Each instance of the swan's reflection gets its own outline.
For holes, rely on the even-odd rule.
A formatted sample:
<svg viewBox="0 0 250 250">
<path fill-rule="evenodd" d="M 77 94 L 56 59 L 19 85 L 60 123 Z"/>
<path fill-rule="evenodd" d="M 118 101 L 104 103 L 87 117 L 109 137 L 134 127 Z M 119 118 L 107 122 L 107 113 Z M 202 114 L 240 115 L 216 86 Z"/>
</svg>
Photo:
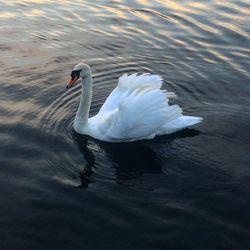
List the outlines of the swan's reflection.
<svg viewBox="0 0 250 250">
<path fill-rule="evenodd" d="M 154 140 L 125 143 L 113 143 L 101 142 L 86 136 L 81 135 L 74 133 L 73 137 L 80 151 L 83 155 L 86 163 L 80 174 L 81 185 L 78 187 L 88 187 L 89 184 L 94 181 L 93 178 L 94 173 L 97 172 L 100 164 L 95 163 L 98 157 L 98 161 L 104 161 L 106 165 L 111 165 L 113 170 L 113 174 L 117 183 L 121 184 L 125 184 L 129 182 L 134 181 L 145 174 L 156 174 L 162 172 L 162 165 L 161 158 L 158 154 L 157 149 L 162 146 L 165 147 L 171 144 L 172 141 L 177 138 L 190 137 L 198 135 L 198 131 L 191 129 L 187 129 L 173 135 L 167 136 L 161 136 Z M 110 174 L 112 173 L 106 173 L 105 177 Z"/>
<path fill-rule="evenodd" d="M 93 170 L 95 167 L 95 156 L 94 154 L 89 147 L 89 138 L 84 136 L 79 135 L 74 132 L 74 140 L 75 140 L 80 151 L 83 155 L 87 162 L 83 169 L 80 173 L 80 177 L 81 185 L 78 187 L 88 187 L 89 183 L 91 183 L 91 177 L 94 172 Z"/>
</svg>

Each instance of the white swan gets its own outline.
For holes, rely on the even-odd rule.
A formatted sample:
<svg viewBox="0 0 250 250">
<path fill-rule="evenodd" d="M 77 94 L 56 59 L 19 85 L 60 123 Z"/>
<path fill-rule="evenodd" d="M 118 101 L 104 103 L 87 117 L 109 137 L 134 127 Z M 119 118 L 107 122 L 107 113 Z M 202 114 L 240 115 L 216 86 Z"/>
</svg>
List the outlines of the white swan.
<svg viewBox="0 0 250 250">
<path fill-rule="evenodd" d="M 119 78 L 118 86 L 112 92 L 104 103 L 97 115 L 88 119 L 92 95 L 92 75 L 90 67 L 86 64 L 81 63 L 76 65 L 71 74 L 71 78 L 66 87 L 69 88 L 80 78 L 82 78 L 82 92 L 79 107 L 74 122 L 74 128 L 77 133 L 84 134 L 103 141 L 116 142 L 132 141 L 146 139 L 151 139 L 158 135 L 168 134 L 173 133 L 202 121 L 201 117 L 185 116 L 182 115 L 182 109 L 177 105 L 169 105 L 166 91 L 160 89 L 162 85 L 162 78 L 157 75 L 146 74 L 140 75 L 135 74 L 131 75 L 126 74 Z"/>
</svg>

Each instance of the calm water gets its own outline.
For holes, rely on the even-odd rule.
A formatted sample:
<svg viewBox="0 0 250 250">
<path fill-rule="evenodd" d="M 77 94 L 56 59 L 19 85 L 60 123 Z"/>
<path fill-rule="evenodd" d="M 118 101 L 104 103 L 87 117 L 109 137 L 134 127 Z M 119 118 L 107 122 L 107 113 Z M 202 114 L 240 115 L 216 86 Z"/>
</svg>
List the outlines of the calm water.
<svg viewBox="0 0 250 250">
<path fill-rule="evenodd" d="M 195 1 L 159 0 L 133 0 L 67 1 L 26 0 L 0 2 L 0 81 L 1 85 L 0 100 L 0 249 L 198 249 L 250 249 L 250 115 L 250 3 L 246 0 Z M 94 74 L 93 102 L 91 108 L 91 115 L 95 114 L 117 82 L 118 77 L 125 73 L 148 72 L 160 74 L 165 80 L 164 88 L 176 93 L 178 97 L 170 101 L 182 105 L 185 114 L 204 117 L 203 123 L 173 135 L 160 137 L 153 140 L 130 143 L 104 143 L 74 133 L 72 126 L 80 95 L 80 83 L 66 92 L 65 85 L 75 64 L 81 61 L 90 64 Z"/>
</svg>

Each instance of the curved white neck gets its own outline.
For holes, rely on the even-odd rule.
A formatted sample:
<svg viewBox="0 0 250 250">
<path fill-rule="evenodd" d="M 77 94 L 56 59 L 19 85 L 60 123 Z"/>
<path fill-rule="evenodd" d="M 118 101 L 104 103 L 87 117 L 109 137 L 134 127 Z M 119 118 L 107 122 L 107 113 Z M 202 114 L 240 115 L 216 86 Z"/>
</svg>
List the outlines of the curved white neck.
<svg viewBox="0 0 250 250">
<path fill-rule="evenodd" d="M 81 96 L 80 102 L 76 116 L 74 122 L 74 127 L 77 132 L 82 132 L 83 128 L 87 125 L 88 121 L 89 114 L 91 102 L 92 94 L 92 77 L 90 73 L 87 77 L 82 78 L 82 82 L 81 80 L 82 85 Z"/>
</svg>

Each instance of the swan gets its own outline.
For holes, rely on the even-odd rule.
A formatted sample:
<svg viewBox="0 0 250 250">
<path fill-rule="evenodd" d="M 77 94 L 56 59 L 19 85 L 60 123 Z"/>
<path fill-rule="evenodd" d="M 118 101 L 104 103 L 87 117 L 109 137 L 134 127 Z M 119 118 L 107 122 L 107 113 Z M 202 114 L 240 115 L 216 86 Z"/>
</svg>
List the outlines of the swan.
<svg viewBox="0 0 250 250">
<path fill-rule="evenodd" d="M 140 75 L 136 74 L 129 75 L 125 74 L 119 78 L 117 87 L 113 90 L 104 103 L 97 114 L 89 119 L 89 113 L 92 95 L 92 74 L 90 66 L 84 63 L 80 63 L 76 65 L 71 73 L 71 78 L 66 86 L 67 90 L 71 87 L 81 78 L 82 90 L 79 107 L 74 120 L 74 129 L 77 133 L 87 135 L 102 141 L 113 142 L 125 142 L 146 139 L 152 139 L 158 135 L 170 134 L 198 123 L 202 121 L 202 117 L 186 116 L 182 115 L 182 109 L 177 105 L 168 105 L 167 91 L 161 89 L 163 80 L 159 75 L 145 74 Z"/>
</svg>

